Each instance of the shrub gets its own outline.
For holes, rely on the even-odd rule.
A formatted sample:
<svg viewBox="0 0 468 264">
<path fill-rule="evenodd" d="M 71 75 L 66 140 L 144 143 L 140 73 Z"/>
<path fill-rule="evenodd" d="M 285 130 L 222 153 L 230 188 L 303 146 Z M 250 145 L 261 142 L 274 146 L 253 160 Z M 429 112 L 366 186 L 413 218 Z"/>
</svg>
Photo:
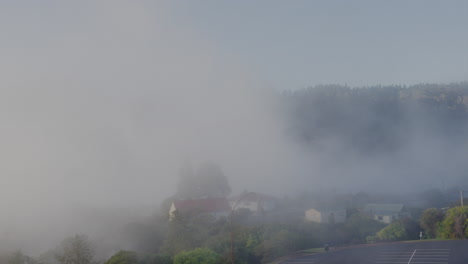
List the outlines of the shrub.
<svg viewBox="0 0 468 264">
<path fill-rule="evenodd" d="M 420 224 L 423 229 L 424 229 L 426 238 L 434 238 L 438 235 L 437 234 L 438 227 L 443 220 L 444 218 L 444 214 L 442 210 L 434 208 L 429 208 L 424 211 L 420 219 Z"/>
<path fill-rule="evenodd" d="M 401 221 L 396 221 L 381 230 L 376 234 L 379 239 L 388 240 L 404 240 L 408 238 L 408 235 L 406 231 L 405 226 Z"/>
<path fill-rule="evenodd" d="M 174 257 L 174 264 L 218 264 L 220 260 L 220 257 L 217 253 L 212 250 L 208 248 L 199 248 L 189 251 L 183 251 L 178 254 Z"/>
<path fill-rule="evenodd" d="M 468 237 L 468 206 L 460 207 L 455 207 L 448 210 L 445 219 L 441 223 L 438 230 L 438 234 L 440 238 L 459 239 Z"/>
<path fill-rule="evenodd" d="M 129 251 L 122 251 L 124 250 L 120 251 L 114 255 L 108 260 L 104 263 L 107 264 L 137 264 L 138 262 L 137 255 L 135 252 Z"/>
</svg>

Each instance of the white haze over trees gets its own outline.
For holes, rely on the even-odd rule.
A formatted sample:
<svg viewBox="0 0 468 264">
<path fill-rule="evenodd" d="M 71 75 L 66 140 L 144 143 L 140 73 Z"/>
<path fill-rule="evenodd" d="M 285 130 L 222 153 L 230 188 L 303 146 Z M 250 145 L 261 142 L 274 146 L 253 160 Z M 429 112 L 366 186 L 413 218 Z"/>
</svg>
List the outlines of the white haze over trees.
<svg viewBox="0 0 468 264">
<path fill-rule="evenodd" d="M 57 246 L 65 237 L 80 233 L 88 234 L 91 239 L 102 242 L 109 233 L 127 223 L 155 213 L 163 200 L 176 192 L 180 168 L 188 161 L 196 166 L 205 162 L 212 162 L 221 168 L 234 194 L 246 189 L 282 196 L 305 190 L 373 190 L 381 187 L 406 190 L 417 186 L 432 164 L 443 166 L 443 157 L 434 153 L 440 146 L 430 138 L 416 136 L 424 131 L 418 128 L 411 130 L 409 151 L 389 162 L 385 155 L 370 157 L 348 148 L 342 153 L 343 143 L 328 136 L 318 143 L 322 148 L 304 147 L 292 138 L 289 130 L 296 120 L 290 116 L 291 105 L 283 103 L 285 99 L 267 86 L 249 63 L 221 49 L 172 10 L 172 4 L 132 1 L 80 1 L 72 3 L 56 2 L 17 4 L 2 4 L 0 15 L 0 69 L 2 73 L 0 80 L 0 161 L 0 247 L 9 250 L 22 249 L 31 254 L 37 254 Z M 391 167 L 404 165 L 407 160 L 405 155 L 422 157 L 415 161 L 427 166 L 420 171 L 411 166 L 411 184 L 398 182 L 404 179 L 392 173 Z M 467 142 L 461 142 L 456 157 L 462 157 Z M 456 166 L 459 160 L 452 160 L 449 166 Z M 116 242 L 115 236 L 105 242 Z M 448 152 L 448 145 L 441 146 Z"/>
<path fill-rule="evenodd" d="M 176 190 L 178 170 L 187 159 L 193 162 L 213 161 L 222 168 L 234 190 L 249 188 L 267 192 L 284 192 L 283 188 L 291 188 L 296 184 L 291 183 L 293 155 L 281 137 L 281 125 L 276 116 L 274 95 L 261 87 L 242 66 L 227 57 L 220 56 L 215 48 L 193 33 L 188 25 L 181 25 L 166 15 L 169 11 L 161 3 L 155 6 L 125 1 L 82 1 L 74 3 L 54 3 L 52 7 L 38 2 L 25 9 L 17 6 L 2 8 L 2 20 L 0 104 L 1 131 L 0 208 L 4 213 L 0 219 L 0 231 L 3 243 L 16 247 L 43 251 L 60 242 L 64 237 L 78 233 L 90 233 L 90 238 L 101 230 L 92 219 L 100 216 L 88 216 L 81 211 L 91 208 L 106 208 L 116 215 L 121 207 L 158 209 L 162 200 Z M 113 217 L 107 217 L 98 221 L 106 222 Z M 127 218 L 138 216 L 131 211 Z M 155 213 L 148 210 L 142 214 Z"/>
</svg>

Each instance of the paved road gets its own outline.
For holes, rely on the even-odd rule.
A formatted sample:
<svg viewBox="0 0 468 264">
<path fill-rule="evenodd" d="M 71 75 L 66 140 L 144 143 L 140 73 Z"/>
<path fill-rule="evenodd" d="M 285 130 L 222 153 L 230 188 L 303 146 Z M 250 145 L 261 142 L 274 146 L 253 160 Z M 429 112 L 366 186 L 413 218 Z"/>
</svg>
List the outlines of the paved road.
<svg viewBox="0 0 468 264">
<path fill-rule="evenodd" d="M 367 247 L 345 249 L 326 253 L 297 257 L 282 261 L 281 264 L 373 264 L 468 264 L 468 240 L 450 240 L 448 241 L 405 242 L 379 245 Z"/>
</svg>

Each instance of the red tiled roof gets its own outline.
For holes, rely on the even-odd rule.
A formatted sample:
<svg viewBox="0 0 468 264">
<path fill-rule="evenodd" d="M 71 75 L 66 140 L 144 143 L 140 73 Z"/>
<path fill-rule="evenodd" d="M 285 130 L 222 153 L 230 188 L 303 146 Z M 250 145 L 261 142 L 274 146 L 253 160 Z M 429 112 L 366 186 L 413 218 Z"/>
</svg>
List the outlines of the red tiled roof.
<svg viewBox="0 0 468 264">
<path fill-rule="evenodd" d="M 198 210 L 202 212 L 208 213 L 221 212 L 229 211 L 231 209 L 227 200 L 223 198 L 212 198 L 208 199 L 185 200 L 178 200 L 174 201 L 174 205 L 177 210 L 182 212 L 185 211 Z"/>
</svg>

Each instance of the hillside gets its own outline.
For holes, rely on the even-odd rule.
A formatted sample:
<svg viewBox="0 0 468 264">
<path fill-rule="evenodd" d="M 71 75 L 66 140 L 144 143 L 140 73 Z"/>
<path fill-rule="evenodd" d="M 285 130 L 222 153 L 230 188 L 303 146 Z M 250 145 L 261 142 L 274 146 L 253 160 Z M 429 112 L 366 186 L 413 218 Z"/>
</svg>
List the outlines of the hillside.
<svg viewBox="0 0 468 264">
<path fill-rule="evenodd" d="M 325 85 L 284 93 L 283 97 L 289 113 L 288 133 L 294 137 L 300 144 L 306 144 L 313 148 L 318 148 L 325 142 L 334 141 L 342 145 L 347 149 L 352 149 L 363 154 L 373 154 L 380 152 L 396 151 L 400 149 L 411 140 L 413 136 L 418 134 L 436 138 L 447 143 L 466 141 L 467 137 L 468 97 L 468 82 L 447 84 L 422 84 L 411 86 L 382 86 L 353 88 L 337 85 Z"/>
</svg>

